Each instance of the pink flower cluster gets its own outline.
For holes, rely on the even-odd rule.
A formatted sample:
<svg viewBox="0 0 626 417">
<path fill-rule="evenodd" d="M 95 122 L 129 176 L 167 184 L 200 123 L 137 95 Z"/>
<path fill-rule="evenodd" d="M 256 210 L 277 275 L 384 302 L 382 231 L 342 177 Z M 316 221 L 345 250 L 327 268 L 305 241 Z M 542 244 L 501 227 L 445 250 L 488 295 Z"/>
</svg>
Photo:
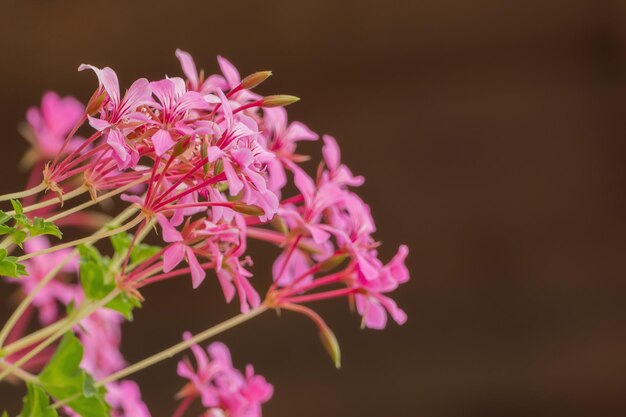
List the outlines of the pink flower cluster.
<svg viewBox="0 0 626 417">
<path fill-rule="evenodd" d="M 188 53 L 177 51 L 185 78 L 175 77 L 154 81 L 139 78 L 123 93 L 114 70 L 81 64 L 80 70 L 93 70 L 100 84 L 85 107 L 72 98 L 45 93 L 41 109 L 28 109 L 29 139 L 33 142 L 39 164 L 51 159 L 43 172 L 43 183 L 61 197 L 80 186 L 88 189 L 93 198 L 122 189 L 121 199 L 137 207 L 144 219 L 134 234 L 156 221 L 163 247 L 138 265 L 130 265 L 128 254 L 115 283 L 130 297 L 143 300 L 141 288 L 177 276 L 190 275 L 193 287 L 198 288 L 213 270 L 228 303 L 237 297 L 243 314 L 260 306 L 301 312 L 311 311 L 303 304 L 333 298 L 344 298 L 355 305 L 364 328 L 383 329 L 389 317 L 401 325 L 408 317 L 388 295 L 410 279 L 405 263 L 409 248 L 402 246 L 387 264 L 378 257 L 375 225 L 368 206 L 353 190 L 364 183 L 363 177 L 355 176 L 341 160 L 339 147 L 333 136 L 323 135 L 322 161 L 312 176 L 305 169 L 310 156 L 297 153 L 299 141 L 316 141 L 320 137 L 301 122 L 289 122 L 284 107 L 298 98 L 283 95 L 263 96 L 250 91 L 272 74 L 265 70 L 242 78 L 236 68 L 224 58 L 217 58 L 222 74 L 205 77 Z M 273 388 L 248 365 L 244 374 L 233 368 L 227 347 L 215 342 L 205 351 L 195 345 L 196 370 L 188 361 L 179 362 L 178 373 L 191 382 L 182 392 L 183 401 L 199 397 L 211 417 L 261 417 L 261 404 L 270 399 Z M 83 367 L 97 378 L 106 377 L 126 365 L 120 351 L 122 315 L 102 308 L 76 327 L 85 348 Z M 78 271 L 75 259 L 33 299 L 42 324 L 53 323 L 61 314 L 58 306 L 79 303 L 84 297 L 81 287 L 67 278 Z M 252 278 L 252 258 L 247 250 L 249 238 L 278 246 L 282 251 L 273 264 L 272 282 L 263 298 L 259 293 L 263 279 Z M 132 380 L 107 385 L 108 399 L 118 416 L 145 416 L 149 415 Z M 30 276 L 21 281 L 24 292 L 30 292 L 46 273 L 49 265 L 70 252 L 60 251 L 30 259 L 27 266 Z M 43 239 L 31 240 L 25 249 L 35 251 L 48 245 Z M 48 207 L 34 213 L 52 215 L 58 208 Z M 86 123 L 93 129 L 83 138 L 76 134 L 87 129 Z M 63 220 L 71 224 L 74 217 L 87 215 L 79 212 Z M 84 222 L 85 217 L 76 218 L 74 224 Z"/>
<path fill-rule="evenodd" d="M 179 409 L 187 406 L 194 398 L 199 397 L 203 406 L 207 408 L 205 417 L 261 417 L 261 405 L 269 400 L 273 393 L 273 386 L 266 381 L 264 377 L 255 374 L 252 365 L 246 365 L 245 374 L 234 368 L 228 348 L 223 343 L 215 342 L 207 347 L 206 352 L 198 345 L 191 346 L 196 362 L 196 370 L 186 358 L 178 363 L 178 374 L 182 377 L 188 379 L 189 383 L 180 391 L 179 395 L 183 400 Z M 187 332 L 184 337 L 189 338 L 190 336 Z"/>
</svg>

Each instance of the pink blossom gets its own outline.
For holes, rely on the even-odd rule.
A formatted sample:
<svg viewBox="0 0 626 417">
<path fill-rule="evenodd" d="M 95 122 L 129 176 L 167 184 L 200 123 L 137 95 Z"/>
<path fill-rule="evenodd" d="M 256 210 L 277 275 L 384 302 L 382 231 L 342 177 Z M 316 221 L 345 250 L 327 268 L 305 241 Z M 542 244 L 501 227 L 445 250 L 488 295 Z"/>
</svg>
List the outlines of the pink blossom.
<svg viewBox="0 0 626 417">
<path fill-rule="evenodd" d="M 76 290 L 74 286 L 57 279 L 53 279 L 38 292 L 35 296 L 32 303 L 39 311 L 39 318 L 41 323 L 45 325 L 49 324 L 58 319 L 60 310 L 59 305 L 68 305 L 74 298 Z M 68 249 L 37 256 L 30 259 L 24 262 L 28 275 L 19 279 L 8 279 L 12 282 L 22 285 L 24 292 L 28 294 L 34 290 L 42 279 L 47 276 L 50 271 L 51 265 L 56 265 L 64 261 L 64 260 L 72 251 Z M 27 253 L 34 253 L 50 247 L 49 240 L 43 236 L 37 236 L 25 242 L 24 246 Z M 76 257 L 74 257 L 62 267 L 60 273 L 76 273 L 78 264 Z"/>
<path fill-rule="evenodd" d="M 178 363 L 178 374 L 182 377 L 188 379 L 194 391 L 200 395 L 203 406 L 208 408 L 206 416 L 213 416 L 226 415 L 230 417 L 262 417 L 261 406 L 273 396 L 273 386 L 266 381 L 264 377 L 255 374 L 252 365 L 247 365 L 245 374 L 234 368 L 228 348 L 223 343 L 215 342 L 207 347 L 208 356 L 197 344 L 193 349 L 197 365 L 195 371 L 189 362 L 185 360 Z M 190 334 L 186 334 L 187 339 Z"/>
<path fill-rule="evenodd" d="M 185 132 L 186 127 L 183 121 L 186 115 L 193 110 L 205 110 L 209 108 L 208 98 L 214 97 L 213 103 L 217 101 L 217 97 L 213 96 L 209 96 L 203 97 L 198 93 L 194 91 L 186 91 L 185 82 L 180 78 L 176 77 L 174 78 L 168 78 L 150 83 L 151 88 L 159 103 L 157 107 L 159 111 L 159 129 L 152 137 L 155 152 L 157 156 L 161 156 L 171 148 L 175 143 L 175 141 L 171 134 L 181 134 Z"/>
<path fill-rule="evenodd" d="M 212 75 L 205 79 L 203 74 L 199 74 L 194 61 L 190 54 L 177 48 L 176 53 L 175 53 L 181 64 L 181 66 L 189 84 L 189 90 L 196 91 L 202 93 L 214 93 L 218 88 L 223 90 L 228 88 L 228 84 L 224 77 L 217 75 Z"/>
<path fill-rule="evenodd" d="M 340 155 L 340 150 L 335 139 L 331 136 L 324 134 L 323 139 L 324 143 L 323 150 L 324 159 L 328 168 L 328 179 L 336 183 L 343 184 L 354 187 L 362 185 L 364 182 L 364 178 L 360 176 L 355 177 L 347 166 L 341 164 Z"/>
<path fill-rule="evenodd" d="M 60 97 L 56 92 L 48 91 L 43 95 L 40 108 L 32 107 L 27 110 L 26 119 L 32 129 L 34 136 L 34 146 L 37 150 L 40 157 L 45 160 L 53 159 L 61 149 L 65 141 L 66 137 L 81 118 L 84 113 L 84 105 L 72 96 Z M 66 149 L 70 151 L 75 148 L 81 143 L 81 139 L 75 137 L 70 140 Z"/>
<path fill-rule="evenodd" d="M 242 313 L 250 312 L 250 307 L 258 307 L 260 304 L 260 296 L 248 280 L 253 275 L 241 265 L 243 264 L 238 257 L 233 255 L 226 255 L 222 264 L 216 271 L 218 279 L 222 287 L 227 302 L 232 301 L 236 288 L 239 298 Z"/>
<path fill-rule="evenodd" d="M 94 129 L 104 132 L 107 143 L 112 149 L 119 168 L 122 169 L 135 166 L 139 160 L 139 155 L 135 147 L 124 134 L 125 129 L 119 123 L 133 120 L 133 114 L 139 106 L 152 103 L 150 86 L 147 79 L 143 78 L 136 80 L 121 99 L 119 84 L 116 73 L 111 68 L 107 67 L 100 69 L 90 65 L 82 64 L 78 70 L 92 69 L 96 74 L 101 87 L 108 94 L 108 102 L 105 102 L 101 109 L 101 118 L 99 119 L 89 116 L 89 123 Z"/>
<path fill-rule="evenodd" d="M 206 274 L 198 261 L 192 248 L 186 245 L 183 237 L 180 232 L 175 229 L 170 223 L 165 216 L 158 214 L 157 219 L 162 229 L 164 241 L 170 243 L 164 253 L 163 271 L 168 272 L 172 270 L 185 258 L 190 267 L 193 287 L 196 288 L 202 283 L 205 278 Z"/>
<path fill-rule="evenodd" d="M 264 109 L 264 133 L 268 139 L 268 149 L 275 154 L 277 158 L 272 160 L 268 164 L 268 168 L 270 175 L 269 188 L 276 193 L 286 185 L 287 179 L 285 172 L 285 166 L 292 166 L 294 162 L 298 162 L 306 157 L 295 155 L 296 148 L 299 141 L 314 141 L 318 139 L 318 135 L 302 123 L 298 122 L 287 123 L 287 111 L 282 107 L 269 108 Z"/>
<path fill-rule="evenodd" d="M 81 366 L 93 376 L 98 379 L 102 378 L 110 374 L 123 368 L 126 363 L 120 351 L 121 337 L 121 324 L 124 319 L 120 313 L 105 308 L 101 308 L 81 321 L 78 331 L 84 350 Z"/>
<path fill-rule="evenodd" d="M 123 381 L 110 383 L 106 385 L 107 393 L 105 399 L 113 409 L 112 413 L 112 417 L 151 417 L 150 413 L 146 405 L 141 399 L 141 393 L 139 387 L 134 381 L 128 380 L 121 380 Z"/>
<path fill-rule="evenodd" d="M 364 326 L 375 329 L 381 329 L 385 327 L 387 319 L 387 313 L 399 324 L 403 324 L 407 319 L 406 313 L 396 305 L 395 301 L 382 294 L 395 290 L 399 285 L 408 281 L 409 277 L 408 270 L 404 263 L 409 249 L 404 245 L 402 245 L 392 260 L 385 266 L 380 266 L 376 279 L 365 278 L 362 274 L 357 274 L 357 278 L 353 285 L 361 291 L 356 296 L 356 304 L 358 312 L 362 315 Z"/>
</svg>

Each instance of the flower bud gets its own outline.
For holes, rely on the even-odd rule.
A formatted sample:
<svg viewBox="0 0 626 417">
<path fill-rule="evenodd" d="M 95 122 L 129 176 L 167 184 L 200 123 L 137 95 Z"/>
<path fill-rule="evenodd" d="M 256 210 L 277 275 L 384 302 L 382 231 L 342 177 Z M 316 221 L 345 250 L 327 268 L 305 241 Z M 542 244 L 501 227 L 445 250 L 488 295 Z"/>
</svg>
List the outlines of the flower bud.
<svg viewBox="0 0 626 417">
<path fill-rule="evenodd" d="M 345 254 L 340 254 L 338 255 L 334 255 L 332 256 L 320 263 L 319 268 L 319 272 L 324 272 L 329 271 L 334 269 L 343 263 L 347 257 L 347 255 Z"/>
<path fill-rule="evenodd" d="M 263 209 L 261 207 L 254 205 L 248 205 L 244 203 L 236 202 L 234 202 L 232 208 L 235 211 L 244 214 L 259 216 L 263 215 L 265 213 Z"/>
<path fill-rule="evenodd" d="M 92 116 L 98 112 L 106 96 L 106 92 L 102 90 L 102 93 L 98 95 L 94 95 L 90 100 L 87 105 L 86 112 L 88 115 Z"/>
<path fill-rule="evenodd" d="M 328 326 L 324 324 L 318 323 L 319 327 L 319 332 L 320 338 L 324 347 L 331 358 L 336 368 L 339 369 L 341 368 L 341 356 L 340 347 L 336 338 L 336 337 L 332 331 Z"/>
<path fill-rule="evenodd" d="M 286 235 L 289 231 L 288 227 L 286 223 L 283 218 L 277 215 L 272 218 L 271 223 L 271 224 L 276 230 L 281 232 Z"/>
<path fill-rule="evenodd" d="M 273 107 L 286 106 L 294 103 L 300 100 L 300 98 L 295 96 L 289 95 L 273 95 L 265 97 L 261 100 L 262 102 L 262 107 L 268 108 Z"/>
<path fill-rule="evenodd" d="M 245 77 L 241 82 L 241 87 L 245 89 L 252 89 L 259 85 L 272 75 L 272 71 L 259 71 Z"/>
</svg>

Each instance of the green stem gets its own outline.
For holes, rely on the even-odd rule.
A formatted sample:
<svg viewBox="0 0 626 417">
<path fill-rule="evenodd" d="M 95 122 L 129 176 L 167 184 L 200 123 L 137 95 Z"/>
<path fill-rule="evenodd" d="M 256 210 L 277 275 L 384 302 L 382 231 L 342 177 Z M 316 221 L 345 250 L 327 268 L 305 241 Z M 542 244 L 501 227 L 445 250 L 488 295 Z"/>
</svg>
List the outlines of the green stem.
<svg viewBox="0 0 626 417">
<path fill-rule="evenodd" d="M 40 202 L 23 208 L 23 212 L 26 213 L 34 211 L 48 206 L 67 201 L 81 195 L 89 190 L 85 185 L 81 185 L 81 186 L 63 195 L 63 198 L 57 197 Z M 12 216 L 16 215 L 15 211 L 10 211 L 6 214 Z"/>
<path fill-rule="evenodd" d="M 122 193 L 133 187 L 138 185 L 144 182 L 148 178 L 144 176 L 139 179 L 100 196 L 65 211 L 52 216 L 45 220 L 52 222 L 89 207 L 107 199 Z"/>
<path fill-rule="evenodd" d="M 0 201 L 4 201 L 14 199 L 19 199 L 33 195 L 45 190 L 47 185 L 43 182 L 38 185 L 28 190 L 2 195 L 0 197 Z"/>
<path fill-rule="evenodd" d="M 247 313 L 243 313 L 233 317 L 198 334 L 190 338 L 134 364 L 106 377 L 95 384 L 97 388 L 128 376 L 171 357 L 222 332 L 226 331 L 259 315 L 268 309 L 267 305 L 262 305 Z M 75 394 L 57 402 L 52 406 L 55 410 L 77 398 L 82 394 Z"/>
<path fill-rule="evenodd" d="M 75 250 L 58 264 L 54 266 L 29 294 L 24 298 L 10 317 L 0 332 L 0 346 L 2 346 L 8 335 L 21 316 L 28 307 L 39 292 L 44 288 L 47 283 L 53 279 L 67 262 L 78 253 Z M 132 206 L 122 212 L 99 230 L 96 234 L 103 232 L 110 226 L 124 222 L 138 210 L 136 207 Z M 39 340 L 37 337 L 23 342 L 22 339 L 10 345 L 12 348 L 14 344 L 19 347 L 18 342 L 23 344 L 17 350 Z M 31 334 L 34 336 L 38 332 Z M 40 333 L 46 336 L 46 333 Z M 9 349 L 5 349 L 7 352 Z"/>
<path fill-rule="evenodd" d="M 34 375 L 30 373 L 19 368 L 17 368 L 12 374 L 25 382 L 28 382 L 34 384 L 39 384 L 39 380 L 36 375 Z M 6 368 L 10 365 L 4 361 L 0 361 L 0 368 Z"/>
<path fill-rule="evenodd" d="M 23 365 L 61 337 L 70 330 L 83 319 L 108 303 L 120 294 L 121 290 L 116 288 L 105 297 L 97 302 L 88 302 L 84 304 L 72 313 L 67 323 L 59 328 L 58 330 L 23 356 L 13 363 L 8 365 L 0 374 L 0 382 L 7 376 L 17 370 Z"/>
<path fill-rule="evenodd" d="M 96 385 L 98 387 L 125 377 L 171 357 L 191 347 L 192 346 L 245 322 L 259 315 L 268 309 L 266 305 L 262 305 L 246 313 L 242 313 L 208 329 L 190 338 L 121 370 L 97 382 Z"/>
<path fill-rule="evenodd" d="M 56 251 L 84 244 L 92 243 L 104 238 L 123 232 L 132 228 L 145 219 L 144 214 L 139 214 L 137 217 L 125 225 L 109 231 L 103 232 L 62 244 L 51 247 L 35 252 L 26 254 L 18 257 L 17 261 L 20 262 L 38 256 L 50 253 L 56 252 Z"/>
</svg>

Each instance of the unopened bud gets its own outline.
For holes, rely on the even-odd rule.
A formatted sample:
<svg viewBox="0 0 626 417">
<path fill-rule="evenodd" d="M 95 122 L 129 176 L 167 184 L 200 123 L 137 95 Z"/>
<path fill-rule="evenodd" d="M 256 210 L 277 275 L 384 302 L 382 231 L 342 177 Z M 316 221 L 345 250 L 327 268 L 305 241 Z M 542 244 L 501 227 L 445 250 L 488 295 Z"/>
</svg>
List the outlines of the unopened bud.
<svg viewBox="0 0 626 417">
<path fill-rule="evenodd" d="M 277 215 L 273 217 L 271 221 L 271 225 L 278 231 L 282 232 L 283 234 L 287 234 L 289 230 L 287 225 L 283 218 Z"/>
<path fill-rule="evenodd" d="M 292 104 L 300 100 L 300 98 L 295 96 L 289 95 L 273 95 L 271 96 L 267 96 L 262 99 L 262 107 L 268 108 L 272 107 L 276 107 L 285 106 Z"/>
<path fill-rule="evenodd" d="M 92 116 L 98 112 L 106 96 L 106 92 L 104 91 L 103 90 L 101 94 L 92 96 L 92 97 L 89 102 L 86 109 L 86 113 L 91 116 Z"/>
<path fill-rule="evenodd" d="M 245 89 L 252 89 L 259 85 L 272 75 L 272 71 L 259 71 L 245 77 L 241 82 L 241 87 Z"/>
<path fill-rule="evenodd" d="M 325 325 L 319 325 L 319 332 L 320 338 L 324 347 L 331 358 L 336 368 L 339 369 L 341 368 L 341 354 L 340 347 L 337 340 L 335 335 L 329 327 Z"/>
<path fill-rule="evenodd" d="M 347 255 L 345 254 L 340 254 L 338 255 L 334 255 L 332 256 L 320 263 L 319 268 L 319 272 L 324 272 L 329 271 L 334 269 L 343 263 L 347 257 Z"/>
<path fill-rule="evenodd" d="M 174 157 L 180 156 L 181 154 L 185 152 L 187 147 L 189 136 L 186 136 L 179 138 L 175 144 L 172 152 Z"/>
<path fill-rule="evenodd" d="M 265 213 L 263 209 L 261 207 L 254 205 L 249 205 L 242 203 L 238 202 L 234 202 L 232 208 L 233 210 L 240 213 L 245 214 L 259 216 L 263 215 Z"/>
</svg>

